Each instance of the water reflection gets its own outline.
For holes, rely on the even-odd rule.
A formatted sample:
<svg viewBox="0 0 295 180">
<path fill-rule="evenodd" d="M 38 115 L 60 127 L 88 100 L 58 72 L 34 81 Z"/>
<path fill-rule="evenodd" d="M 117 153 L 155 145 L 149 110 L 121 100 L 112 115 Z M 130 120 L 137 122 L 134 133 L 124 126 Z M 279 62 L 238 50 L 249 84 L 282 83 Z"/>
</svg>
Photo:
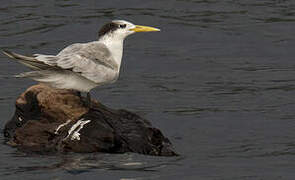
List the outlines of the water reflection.
<svg viewBox="0 0 295 180">
<path fill-rule="evenodd" d="M 95 154 L 72 154 L 56 156 L 52 156 L 48 158 L 46 156 L 38 158 L 45 160 L 47 159 L 51 162 L 44 166 L 44 163 L 39 163 L 35 166 L 30 165 L 24 166 L 20 165 L 16 168 L 9 168 L 5 170 L 6 174 L 15 173 L 21 173 L 33 171 L 64 170 L 72 174 L 79 174 L 91 171 L 93 169 L 103 170 L 120 171 L 149 171 L 154 172 L 159 170 L 167 166 L 177 166 L 179 161 L 184 158 L 180 157 L 164 158 L 158 157 L 146 156 L 129 153 L 123 154 L 108 154 L 99 153 Z M 29 157 L 23 153 L 23 158 L 29 159 L 32 158 L 37 158 L 33 156 Z M 18 157 L 22 157 L 19 154 Z"/>
</svg>

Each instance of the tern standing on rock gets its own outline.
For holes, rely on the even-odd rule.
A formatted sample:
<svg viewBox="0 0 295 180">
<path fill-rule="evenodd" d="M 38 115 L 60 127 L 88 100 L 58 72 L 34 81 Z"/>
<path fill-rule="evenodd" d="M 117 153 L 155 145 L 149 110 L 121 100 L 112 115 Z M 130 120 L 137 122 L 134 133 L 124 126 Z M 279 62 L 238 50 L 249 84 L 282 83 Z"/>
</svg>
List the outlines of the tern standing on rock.
<svg viewBox="0 0 295 180">
<path fill-rule="evenodd" d="M 123 41 L 127 36 L 137 32 L 160 31 L 159 29 L 146 26 L 135 25 L 129 22 L 122 20 L 114 20 L 111 22 L 106 24 L 100 29 L 98 40 L 93 42 L 72 44 L 64 49 L 56 55 L 51 55 L 35 54 L 31 57 L 22 55 L 7 51 L 2 52 L 11 58 L 12 58 L 29 67 L 35 71 L 25 72 L 18 75 L 15 77 L 27 77 L 40 82 L 47 84 L 52 87 L 60 89 L 70 89 L 88 93 L 87 94 L 87 103 L 89 107 L 91 105 L 90 90 L 98 86 L 115 82 L 119 75 L 121 62 L 123 51 Z"/>
</svg>

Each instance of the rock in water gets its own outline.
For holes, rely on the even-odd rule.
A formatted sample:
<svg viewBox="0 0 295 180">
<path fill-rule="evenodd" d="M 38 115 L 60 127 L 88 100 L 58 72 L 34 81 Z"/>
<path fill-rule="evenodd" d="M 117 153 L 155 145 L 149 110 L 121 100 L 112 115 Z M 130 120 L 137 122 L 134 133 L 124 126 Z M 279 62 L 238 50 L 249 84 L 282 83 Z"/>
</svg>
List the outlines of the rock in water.
<svg viewBox="0 0 295 180">
<path fill-rule="evenodd" d="M 164 137 L 159 129 L 152 127 L 151 123 L 137 115 L 131 112 L 124 110 L 115 110 L 107 107 L 92 99 L 92 108 L 87 108 L 84 104 L 85 99 L 82 99 L 76 92 L 69 90 L 62 90 L 54 89 L 44 85 L 40 84 L 28 88 L 16 101 L 16 110 L 14 115 L 10 121 L 5 125 L 4 134 L 7 140 L 7 144 L 14 146 L 21 150 L 44 153 L 48 152 L 102 152 L 115 153 L 132 152 L 150 155 L 169 156 L 177 155 L 173 149 L 172 145 L 168 139 Z"/>
</svg>

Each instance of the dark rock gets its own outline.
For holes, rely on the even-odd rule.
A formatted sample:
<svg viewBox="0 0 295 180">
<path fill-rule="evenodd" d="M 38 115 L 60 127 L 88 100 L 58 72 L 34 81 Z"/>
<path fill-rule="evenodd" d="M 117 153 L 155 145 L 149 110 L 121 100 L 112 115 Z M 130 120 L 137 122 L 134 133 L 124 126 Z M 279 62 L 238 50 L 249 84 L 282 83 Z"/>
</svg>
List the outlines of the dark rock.
<svg viewBox="0 0 295 180">
<path fill-rule="evenodd" d="M 92 108 L 85 107 L 84 99 L 79 96 L 75 91 L 54 89 L 40 84 L 31 87 L 22 94 L 16 101 L 16 110 L 14 115 L 11 120 L 7 123 L 4 130 L 4 134 L 9 145 L 14 146 L 21 150 L 32 152 L 47 153 L 54 152 L 102 152 L 115 153 L 132 152 L 150 155 L 169 156 L 177 155 L 174 151 L 170 141 L 163 135 L 159 129 L 152 127 L 151 123 L 137 115 L 131 112 L 124 110 L 114 110 L 107 107 L 92 99 Z"/>
</svg>

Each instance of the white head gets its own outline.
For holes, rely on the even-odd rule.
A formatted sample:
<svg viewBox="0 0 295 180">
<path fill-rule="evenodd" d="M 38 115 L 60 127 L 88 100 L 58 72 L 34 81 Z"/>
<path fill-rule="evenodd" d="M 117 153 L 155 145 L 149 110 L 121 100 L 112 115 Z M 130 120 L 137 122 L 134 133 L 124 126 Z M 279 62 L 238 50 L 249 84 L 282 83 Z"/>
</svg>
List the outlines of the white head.
<svg viewBox="0 0 295 180">
<path fill-rule="evenodd" d="M 141 32 L 156 31 L 160 31 L 159 29 L 151 27 L 145 26 L 135 25 L 127 21 L 123 20 L 114 20 L 109 23 L 105 24 L 99 31 L 99 39 L 106 37 L 113 39 L 122 40 L 124 40 L 127 36 L 136 32 Z"/>
<path fill-rule="evenodd" d="M 127 36 L 136 32 L 161 31 L 159 29 L 151 27 L 145 26 L 135 25 L 127 21 L 121 20 L 113 20 L 113 21 L 104 25 L 99 31 L 99 41 L 108 47 L 114 59 L 117 63 L 119 68 L 118 67 L 118 72 L 120 68 L 123 51 L 123 42 L 124 40 Z"/>
</svg>

